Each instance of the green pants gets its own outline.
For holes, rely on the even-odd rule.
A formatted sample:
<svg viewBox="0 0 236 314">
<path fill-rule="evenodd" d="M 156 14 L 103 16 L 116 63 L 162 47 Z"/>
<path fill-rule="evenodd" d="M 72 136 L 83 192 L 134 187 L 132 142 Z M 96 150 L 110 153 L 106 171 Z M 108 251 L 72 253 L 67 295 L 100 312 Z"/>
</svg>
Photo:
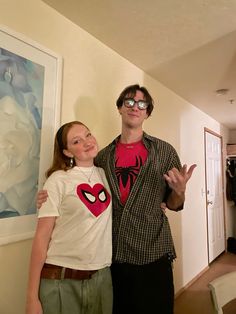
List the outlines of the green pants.
<svg viewBox="0 0 236 314">
<path fill-rule="evenodd" d="M 96 272 L 91 279 L 85 280 L 77 280 L 65 279 L 61 280 L 45 279 L 41 279 L 40 290 L 40 298 L 44 314 L 112 314 L 112 303 L 113 297 L 111 276 L 109 266 Z"/>
</svg>

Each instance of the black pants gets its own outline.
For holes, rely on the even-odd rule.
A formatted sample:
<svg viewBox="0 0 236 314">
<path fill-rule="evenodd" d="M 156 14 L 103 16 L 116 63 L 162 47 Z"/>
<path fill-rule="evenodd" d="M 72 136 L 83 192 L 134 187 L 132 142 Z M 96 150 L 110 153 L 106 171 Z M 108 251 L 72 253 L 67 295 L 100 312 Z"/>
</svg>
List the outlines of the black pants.
<svg viewBox="0 0 236 314">
<path fill-rule="evenodd" d="M 152 263 L 144 265 L 135 265 L 124 263 L 121 264 L 117 263 L 112 264 L 111 268 L 113 287 L 113 293 L 114 297 L 113 304 L 113 314 L 173 314 L 174 300 L 174 288 L 173 281 L 172 262 L 167 258 L 164 258 Z"/>
</svg>

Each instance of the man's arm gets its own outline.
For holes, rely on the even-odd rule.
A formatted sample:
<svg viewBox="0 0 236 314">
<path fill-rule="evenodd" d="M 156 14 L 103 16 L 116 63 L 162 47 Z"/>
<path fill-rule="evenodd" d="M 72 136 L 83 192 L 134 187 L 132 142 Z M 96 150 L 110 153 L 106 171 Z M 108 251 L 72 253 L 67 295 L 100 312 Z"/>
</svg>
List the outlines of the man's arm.
<svg viewBox="0 0 236 314">
<path fill-rule="evenodd" d="M 47 190 L 39 190 L 37 194 L 36 203 L 37 208 L 40 209 L 43 203 L 46 202 L 46 201 L 48 197 L 48 195 Z"/>
<path fill-rule="evenodd" d="M 176 211 L 181 208 L 185 200 L 185 195 L 186 187 L 188 180 L 191 178 L 194 168 L 195 170 L 196 164 L 194 164 L 190 166 L 188 170 L 187 169 L 187 165 L 183 165 L 183 167 L 179 170 L 176 168 L 169 170 L 167 174 L 164 174 L 164 177 L 167 182 L 169 186 L 172 190 L 166 202 L 167 206 L 170 210 L 174 210 Z"/>
</svg>

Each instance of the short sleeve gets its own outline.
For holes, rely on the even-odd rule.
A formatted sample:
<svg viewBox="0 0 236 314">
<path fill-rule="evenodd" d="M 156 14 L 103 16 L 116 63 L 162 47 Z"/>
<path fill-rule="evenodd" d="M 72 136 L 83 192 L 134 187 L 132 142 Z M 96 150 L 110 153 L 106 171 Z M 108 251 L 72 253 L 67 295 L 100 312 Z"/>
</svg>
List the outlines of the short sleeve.
<svg viewBox="0 0 236 314">
<path fill-rule="evenodd" d="M 41 207 L 38 211 L 38 218 L 46 217 L 59 216 L 60 216 L 60 207 L 62 199 L 62 186 L 58 177 L 55 172 L 55 175 L 51 175 L 47 180 L 44 185 L 43 190 L 47 190 L 48 196 L 48 197 L 45 203 L 43 203 Z"/>
</svg>

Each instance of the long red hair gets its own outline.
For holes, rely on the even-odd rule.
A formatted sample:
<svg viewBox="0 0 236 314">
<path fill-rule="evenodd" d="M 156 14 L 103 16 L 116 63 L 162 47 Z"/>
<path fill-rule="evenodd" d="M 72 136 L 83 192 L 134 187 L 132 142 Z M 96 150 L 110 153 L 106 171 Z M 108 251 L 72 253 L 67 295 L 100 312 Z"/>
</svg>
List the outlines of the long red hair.
<svg viewBox="0 0 236 314">
<path fill-rule="evenodd" d="M 82 125 L 86 127 L 88 129 L 86 125 L 79 121 L 73 121 L 65 124 L 60 127 L 56 134 L 54 142 L 54 151 L 52 164 L 48 170 L 46 172 L 46 178 L 47 178 L 54 172 L 58 170 L 63 170 L 65 171 L 69 169 L 75 165 L 74 159 L 73 162 L 72 166 L 71 164 L 71 158 L 67 157 L 63 152 L 64 149 L 67 149 L 67 137 L 68 133 L 72 126 L 77 125 Z"/>
</svg>

